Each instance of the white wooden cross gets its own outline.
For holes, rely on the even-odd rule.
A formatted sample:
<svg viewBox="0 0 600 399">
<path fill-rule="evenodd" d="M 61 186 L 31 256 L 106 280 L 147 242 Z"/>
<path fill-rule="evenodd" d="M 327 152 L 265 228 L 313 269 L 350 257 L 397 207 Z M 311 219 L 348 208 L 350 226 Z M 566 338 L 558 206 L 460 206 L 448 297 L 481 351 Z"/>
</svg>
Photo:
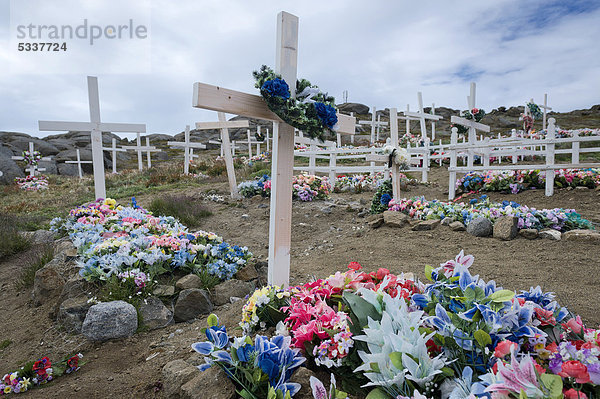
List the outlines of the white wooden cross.
<svg viewBox="0 0 600 399">
<path fill-rule="evenodd" d="M 410 133 L 410 122 L 414 120 L 419 120 L 419 118 L 417 118 L 410 116 L 406 116 L 407 113 L 410 113 L 410 106 L 411 105 L 407 104 L 406 111 L 402 111 L 405 116 L 398 116 L 398 119 L 405 120 L 406 124 L 406 134 L 409 135 Z"/>
<path fill-rule="evenodd" d="M 431 139 L 432 143 L 435 139 L 436 127 L 436 122 L 437 121 L 433 120 L 431 122 L 431 129 L 432 137 Z M 435 103 L 432 103 L 432 106 L 430 112 L 431 115 L 435 115 Z"/>
<path fill-rule="evenodd" d="M 189 166 L 193 156 L 193 148 L 206 149 L 206 145 L 199 143 L 194 143 L 190 141 L 190 126 L 186 124 L 184 135 L 184 142 L 172 141 L 168 141 L 167 145 L 174 148 L 184 148 L 184 174 L 187 175 L 189 174 Z"/>
<path fill-rule="evenodd" d="M 381 122 L 380 115 L 376 115 L 376 107 L 371 107 L 372 115 L 371 121 L 358 121 L 359 125 L 371 125 L 371 143 L 374 143 L 379 140 L 379 135 L 381 126 L 386 126 L 389 124 L 386 122 Z"/>
<path fill-rule="evenodd" d="M 426 122 L 427 120 L 436 121 L 443 119 L 443 117 L 438 115 L 426 114 L 423 107 L 422 92 L 417 92 L 419 111 L 417 112 L 412 112 L 408 111 L 404 112 L 404 116 L 408 118 L 413 118 L 413 120 L 420 120 L 421 136 L 423 141 L 426 141 L 428 136 L 427 133 Z M 409 122 L 407 119 L 407 125 Z"/>
<path fill-rule="evenodd" d="M 256 145 L 256 155 L 259 155 L 261 152 L 261 145 L 269 139 L 265 137 L 265 141 L 260 141 L 257 139 L 252 137 L 250 129 L 247 129 L 247 139 L 248 153 L 248 157 L 251 158 L 252 156 L 252 145 Z M 260 135 L 261 128 L 259 124 L 256 128 L 257 130 L 257 135 Z"/>
<path fill-rule="evenodd" d="M 451 116 L 451 123 L 460 125 L 469 128 L 468 138 L 468 142 L 474 146 L 476 139 L 477 131 L 490 132 L 490 126 L 479 123 L 474 120 L 470 120 L 459 116 Z M 467 98 L 469 107 L 469 112 L 475 107 L 476 101 L 476 85 L 473 81 L 470 85 L 470 94 Z M 468 166 L 472 167 L 474 163 L 474 153 L 472 149 L 468 149 Z"/>
<path fill-rule="evenodd" d="M 65 161 L 65 163 L 72 164 L 77 164 L 78 168 L 78 175 L 81 180 L 83 178 L 82 165 L 83 164 L 91 164 L 94 162 L 92 161 L 82 161 L 80 155 L 80 151 L 78 148 L 76 151 L 76 156 L 77 160 L 75 161 Z"/>
<path fill-rule="evenodd" d="M 270 202 L 269 253 L 268 283 L 287 286 L 289 282 L 291 234 L 292 198 L 292 185 L 294 154 L 294 128 L 284 122 L 271 111 L 260 96 L 248 94 L 201 83 L 194 83 L 193 106 L 223 112 L 272 121 L 274 122 L 272 157 L 272 186 Z M 280 12 L 277 17 L 277 36 L 275 72 L 282 76 L 291 88 L 295 87 L 297 72 L 298 17 L 286 12 Z M 355 119 L 338 113 L 338 131 L 350 134 L 354 132 Z M 295 91 L 291 90 L 291 97 L 295 96 Z"/>
<path fill-rule="evenodd" d="M 218 112 L 218 122 L 196 122 L 196 129 L 201 130 L 221 129 L 221 139 L 223 154 L 225 161 L 228 179 L 230 190 L 230 194 L 233 199 L 237 199 L 240 197 L 238 192 L 234 167 L 233 162 L 233 155 L 230 146 L 230 140 L 228 128 L 246 128 L 250 126 L 248 120 L 227 121 L 224 112 Z"/>
<path fill-rule="evenodd" d="M 101 122 L 99 100 L 97 77 L 87 76 L 90 117 L 90 122 L 85 122 L 39 121 L 39 130 L 44 131 L 75 131 L 90 132 L 92 149 L 92 161 L 94 174 L 95 198 L 106 198 L 105 177 L 102 143 L 102 132 L 145 132 L 146 128 L 145 124 L 134 124 L 112 123 Z"/>
<path fill-rule="evenodd" d="M 115 174 L 117 173 L 116 163 L 117 159 L 117 152 L 124 152 L 128 151 L 124 148 L 117 148 L 116 143 L 116 139 L 112 137 L 112 146 L 110 147 L 103 147 L 103 150 L 106 151 L 111 152 L 112 166 L 112 173 Z"/>
<path fill-rule="evenodd" d="M 550 110 L 551 112 L 552 108 L 547 105 L 547 99 L 548 95 L 546 94 L 544 94 L 544 101 L 543 105 L 539 105 L 539 107 L 543 109 L 543 130 L 546 130 L 547 128 L 547 111 Z"/>
<path fill-rule="evenodd" d="M 24 171 L 29 172 L 30 177 L 31 176 L 35 176 L 36 172 L 41 172 L 47 170 L 44 168 L 40 168 L 35 164 L 28 164 Z M 28 151 L 31 157 L 33 156 L 34 150 L 34 143 L 29 141 L 28 146 Z M 22 156 L 12 156 L 11 159 L 16 160 L 24 160 L 26 159 Z M 39 160 L 42 161 L 49 161 L 52 159 L 49 157 L 43 157 Z"/>
<path fill-rule="evenodd" d="M 147 160 L 147 165 L 148 169 L 151 168 L 151 152 L 161 152 L 161 150 L 155 147 L 150 145 L 149 137 L 146 137 L 146 144 L 144 147 L 141 143 L 141 136 L 140 132 L 136 132 L 136 146 L 122 146 L 123 149 L 128 150 L 133 150 L 137 152 L 138 160 L 138 170 L 142 172 L 143 166 L 143 152 L 146 152 Z"/>
</svg>

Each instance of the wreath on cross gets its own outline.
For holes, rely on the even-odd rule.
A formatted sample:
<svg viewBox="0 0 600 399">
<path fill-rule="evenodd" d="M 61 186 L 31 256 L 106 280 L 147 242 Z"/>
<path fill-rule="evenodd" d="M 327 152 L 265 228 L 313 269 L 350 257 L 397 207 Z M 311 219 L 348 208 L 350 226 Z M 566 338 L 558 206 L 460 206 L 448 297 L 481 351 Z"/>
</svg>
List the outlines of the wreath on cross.
<svg viewBox="0 0 600 399">
<path fill-rule="evenodd" d="M 292 97 L 288 83 L 267 66 L 263 65 L 259 71 L 254 71 L 253 76 L 256 82 L 255 87 L 259 89 L 270 110 L 280 117 L 283 121 L 301 131 L 310 138 L 323 141 L 327 138 L 334 137 L 338 120 L 335 105 L 335 98 L 325 93 L 321 92 L 319 88 L 305 79 L 296 80 L 295 98 Z"/>
<path fill-rule="evenodd" d="M 537 104 L 530 102 L 526 104 L 529 109 L 530 113 L 534 120 L 539 120 L 543 116 L 542 112 L 540 108 Z"/>
<path fill-rule="evenodd" d="M 476 122 L 480 122 L 486 114 L 484 110 L 479 108 L 474 108 L 470 110 L 464 111 L 461 116 L 466 119 L 470 120 L 474 120 Z M 469 129 L 464 126 L 456 124 L 451 124 L 451 128 L 456 127 L 459 134 L 463 134 L 467 133 Z"/>
<path fill-rule="evenodd" d="M 39 161 L 42 159 L 42 155 L 39 151 L 35 151 L 31 152 L 28 150 L 22 152 L 22 156 L 23 160 L 29 165 L 32 166 L 37 166 Z"/>
</svg>

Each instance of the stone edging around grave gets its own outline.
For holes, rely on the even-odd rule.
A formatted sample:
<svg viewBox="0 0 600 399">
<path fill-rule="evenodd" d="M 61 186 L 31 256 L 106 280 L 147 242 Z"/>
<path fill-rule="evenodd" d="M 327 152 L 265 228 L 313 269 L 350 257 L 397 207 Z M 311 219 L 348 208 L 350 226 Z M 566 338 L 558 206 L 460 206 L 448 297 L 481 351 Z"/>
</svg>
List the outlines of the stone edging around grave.
<svg viewBox="0 0 600 399">
<path fill-rule="evenodd" d="M 600 243 L 600 233 L 593 230 L 581 229 L 573 230 L 562 233 L 560 231 L 549 229 L 539 231 L 535 229 L 523 229 L 519 230 L 517 226 L 518 218 L 513 216 L 503 216 L 497 219 L 493 226 L 489 219 L 482 217 L 475 218 L 466 227 L 462 222 L 456 221 L 446 218 L 441 221 L 437 219 L 427 220 L 421 220 L 413 219 L 401 212 L 393 211 L 384 211 L 383 213 L 371 215 L 366 218 L 366 222 L 371 228 L 376 229 L 382 226 L 393 228 L 401 228 L 405 226 L 411 226 L 411 230 L 416 231 L 426 231 L 435 229 L 439 225 L 447 226 L 454 231 L 466 231 L 470 234 L 477 237 L 493 237 L 504 241 L 511 240 L 519 236 L 530 240 L 541 238 L 557 241 L 561 240 Z"/>
</svg>

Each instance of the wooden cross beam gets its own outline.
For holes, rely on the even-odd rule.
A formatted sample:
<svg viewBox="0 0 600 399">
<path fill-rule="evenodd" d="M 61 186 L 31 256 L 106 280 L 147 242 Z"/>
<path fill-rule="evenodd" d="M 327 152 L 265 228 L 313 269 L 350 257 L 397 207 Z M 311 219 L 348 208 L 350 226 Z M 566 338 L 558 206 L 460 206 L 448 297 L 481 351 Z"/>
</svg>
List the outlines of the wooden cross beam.
<svg viewBox="0 0 600 399">
<path fill-rule="evenodd" d="M 418 118 L 413 117 L 415 116 L 410 116 L 406 114 L 411 112 L 410 111 L 410 104 L 407 104 L 406 111 L 403 111 L 404 116 L 397 116 L 397 119 L 405 120 L 406 126 L 406 135 L 410 134 L 410 122 L 414 120 L 421 120 Z"/>
<path fill-rule="evenodd" d="M 115 174 L 117 173 L 116 162 L 117 152 L 126 152 L 127 150 L 123 148 L 117 148 L 116 145 L 116 139 L 112 137 L 112 147 L 103 147 L 103 151 L 106 151 L 111 152 L 112 164 L 112 173 Z"/>
<path fill-rule="evenodd" d="M 93 164 L 93 161 L 82 161 L 80 155 L 80 151 L 78 148 L 76 151 L 76 161 L 65 161 L 65 163 L 72 164 L 77 164 L 78 168 L 78 175 L 81 180 L 83 178 L 82 165 L 83 164 Z"/>
<path fill-rule="evenodd" d="M 190 150 L 194 148 L 202 149 L 206 149 L 206 145 L 199 143 L 194 143 L 190 141 L 190 126 L 186 125 L 184 133 L 184 142 L 172 141 L 168 141 L 167 145 L 174 148 L 184 148 L 184 175 L 189 175 L 189 165 L 192 159 L 191 155 Z"/>
<path fill-rule="evenodd" d="M 417 93 L 418 98 L 419 112 L 412 112 L 408 111 L 404 112 L 404 116 L 414 118 L 414 120 L 420 120 L 421 134 L 423 140 L 426 140 L 428 136 L 427 137 L 426 122 L 427 120 L 436 121 L 443 119 L 443 117 L 436 115 L 426 114 L 423 107 L 422 92 Z"/>
<path fill-rule="evenodd" d="M 543 130 L 546 130 L 547 128 L 547 111 L 550 110 L 551 112 L 552 108 L 547 105 L 547 97 L 548 97 L 547 93 L 545 94 L 544 95 L 544 101 L 543 105 L 539 105 L 539 107 L 543 109 Z"/>
<path fill-rule="evenodd" d="M 372 110 L 372 116 L 371 121 L 358 121 L 359 125 L 371 125 L 371 143 L 373 143 L 377 140 L 379 140 L 379 132 L 381 126 L 386 126 L 389 124 L 386 122 L 381 122 L 380 115 L 376 116 L 376 107 L 372 107 L 371 112 Z"/>
<path fill-rule="evenodd" d="M 201 130 L 221 129 L 221 139 L 224 156 L 230 189 L 230 194 L 233 199 L 239 199 L 240 197 L 238 192 L 234 167 L 233 163 L 233 159 L 228 128 L 246 128 L 250 126 L 248 120 L 231 121 L 227 121 L 224 112 L 218 112 L 218 116 L 219 122 L 196 122 L 196 129 Z"/>
<path fill-rule="evenodd" d="M 271 284 L 287 286 L 289 282 L 290 263 L 293 167 L 294 155 L 294 128 L 286 124 L 270 110 L 260 96 L 235 91 L 201 83 L 194 83 L 193 106 L 206 109 L 273 121 L 274 125 L 272 154 L 272 170 L 271 175 L 272 183 L 269 232 L 268 281 Z M 277 16 L 277 35 L 275 71 L 293 88 L 297 77 L 298 17 L 286 12 L 280 12 Z M 338 113 L 338 133 L 354 134 L 355 119 Z M 296 92 L 292 90 L 290 94 L 293 98 Z M 225 151 L 226 157 L 231 152 Z"/>
<path fill-rule="evenodd" d="M 102 132 L 145 132 L 146 128 L 145 124 L 135 124 L 109 123 L 101 122 L 99 101 L 98 84 L 97 77 L 87 76 L 88 90 L 88 95 L 90 115 L 90 122 L 73 122 L 51 121 L 39 121 L 39 130 L 44 131 L 77 131 L 90 132 L 92 148 L 92 161 L 94 174 L 95 198 L 106 198 L 103 151 L 102 146 Z"/>
</svg>

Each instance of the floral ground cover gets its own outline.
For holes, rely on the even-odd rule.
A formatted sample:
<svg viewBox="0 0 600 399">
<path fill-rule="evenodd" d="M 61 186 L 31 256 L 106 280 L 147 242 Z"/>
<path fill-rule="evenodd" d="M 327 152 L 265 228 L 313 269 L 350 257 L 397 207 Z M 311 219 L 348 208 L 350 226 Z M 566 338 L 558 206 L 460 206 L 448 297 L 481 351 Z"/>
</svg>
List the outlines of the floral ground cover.
<svg viewBox="0 0 600 399">
<path fill-rule="evenodd" d="M 316 199 L 323 199 L 327 198 L 332 190 L 332 187 L 327 177 L 323 177 L 312 175 L 301 174 L 293 177 L 292 184 L 292 194 L 293 198 L 302 201 L 312 201 Z M 254 180 L 243 182 L 238 185 L 238 190 L 241 195 L 248 198 L 258 195 L 265 197 L 269 197 L 271 192 L 271 179 L 269 175 L 264 175 Z"/>
<path fill-rule="evenodd" d="M 44 190 L 48 189 L 48 181 L 47 177 L 43 175 L 35 176 L 28 175 L 23 178 L 16 177 L 15 181 L 19 188 L 26 191 L 35 191 Z"/>
<path fill-rule="evenodd" d="M 395 275 L 383 268 L 371 273 L 364 272 L 360 264 L 352 262 L 346 271 L 286 289 L 271 286 L 259 289 L 249 298 L 242 311 L 243 337 L 230 337 L 214 316 L 209 317 L 206 342 L 195 343 L 191 347 L 205 356 L 206 364 L 198 368 L 220 367 L 232 378 L 243 398 L 292 398 L 300 387 L 289 380 L 299 366 L 328 371 L 336 375 L 339 385 L 346 391 L 370 398 L 593 398 L 600 394 L 600 330 L 586 327 L 581 319 L 557 303 L 553 293 L 543 291 L 539 286 L 519 293 L 504 289 L 492 281 L 485 281 L 470 272 L 475 258 L 462 252 L 435 269 L 426 265 L 427 283 L 417 281 L 410 275 Z M 252 332 L 273 327 L 275 334 L 271 339 L 259 334 L 252 340 Z M 326 394 L 313 379 L 311 384 L 315 398 L 325 398 Z M 346 393 L 335 390 L 336 398 L 346 398 Z"/>
<path fill-rule="evenodd" d="M 66 218 L 55 218 L 51 223 L 53 231 L 68 234 L 78 251 L 81 275 L 88 280 L 106 280 L 121 273 L 125 273 L 134 280 L 136 276 L 147 281 L 158 275 L 179 269 L 196 274 L 207 274 L 223 280 L 231 278 L 247 261 L 252 255 L 247 248 L 229 244 L 214 233 L 202 231 L 191 232 L 175 218 L 168 216 L 156 216 L 137 205 L 134 198 L 130 207 L 119 206 L 114 199 L 99 200 L 71 210 Z"/>
<path fill-rule="evenodd" d="M 502 216 L 514 216 L 518 218 L 518 229 L 538 229 L 551 228 L 562 232 L 575 229 L 593 229 L 592 223 L 585 219 L 573 209 L 564 209 L 560 208 L 536 210 L 512 201 L 504 201 L 500 203 L 491 202 L 486 195 L 472 199 L 467 203 L 444 202 L 436 200 L 428 201 L 423 197 L 405 198 L 397 201 L 392 199 L 388 203 L 388 210 L 403 212 L 412 218 L 421 220 L 449 218 L 454 221 L 460 221 L 466 225 L 476 217 L 485 217 L 493 223 Z"/>
<path fill-rule="evenodd" d="M 337 175 L 333 190 L 337 191 L 346 191 L 351 190 L 356 192 L 369 191 L 375 191 L 382 181 L 384 176 L 384 172 L 378 172 L 374 174 Z M 400 178 L 406 178 L 406 175 L 401 174 Z"/>
<path fill-rule="evenodd" d="M 493 191 L 517 193 L 527 189 L 544 189 L 546 180 L 545 173 L 538 170 L 515 170 L 508 171 L 469 172 L 456 181 L 456 189 L 465 193 L 483 191 Z M 560 188 L 574 187 L 582 186 L 590 188 L 595 188 L 600 186 L 600 169 L 593 169 L 563 169 L 554 171 L 555 175 L 554 183 L 555 187 Z"/>
</svg>

